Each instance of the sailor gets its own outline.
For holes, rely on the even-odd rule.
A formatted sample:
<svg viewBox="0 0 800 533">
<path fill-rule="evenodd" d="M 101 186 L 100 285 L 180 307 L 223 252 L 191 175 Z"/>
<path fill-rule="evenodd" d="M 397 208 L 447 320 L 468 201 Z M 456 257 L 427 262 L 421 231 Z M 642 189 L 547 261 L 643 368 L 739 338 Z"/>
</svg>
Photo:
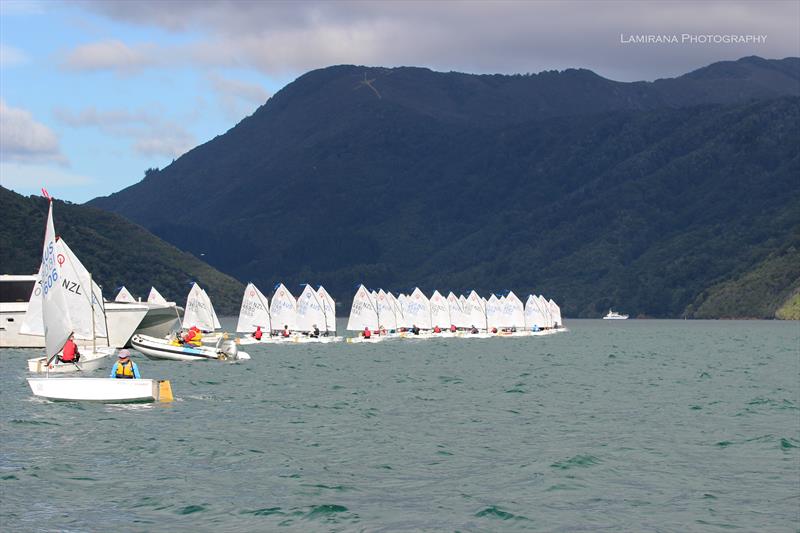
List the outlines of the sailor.
<svg viewBox="0 0 800 533">
<path fill-rule="evenodd" d="M 472 324 L 470 331 L 471 334 L 478 334 L 479 332 L 477 328 L 473 325 Z"/>
<path fill-rule="evenodd" d="M 414 323 L 410 331 L 415 335 L 419 335 L 420 331 L 420 330 Z"/>
<path fill-rule="evenodd" d="M 286 338 L 287 337 L 289 337 L 291 333 L 288 327 L 288 325 L 286 325 L 285 324 L 284 329 L 282 332 L 282 336 Z"/>
<path fill-rule="evenodd" d="M 433 330 L 434 333 L 441 333 L 441 328 L 437 325 L 436 324 Z"/>
<path fill-rule="evenodd" d="M 62 354 L 59 357 L 59 361 L 66 363 L 77 363 L 80 359 L 80 355 L 79 350 L 77 346 L 74 341 L 74 334 L 70 334 L 70 335 L 63 348 Z"/>
<path fill-rule="evenodd" d="M 201 336 L 198 326 L 192 326 L 183 337 L 183 342 L 185 343 L 200 344 L 200 340 Z"/>
<path fill-rule="evenodd" d="M 450 328 L 450 332 L 452 333 L 456 333 L 457 329 L 455 325 L 453 324 L 451 324 Z"/>
<path fill-rule="evenodd" d="M 316 324 L 313 324 L 313 329 L 311 333 L 310 332 L 310 337 L 314 338 L 318 338 L 320 335 L 320 331 Z"/>
<path fill-rule="evenodd" d="M 261 340 L 262 336 L 262 332 L 260 326 L 257 326 L 257 328 L 255 332 L 251 335 L 256 339 L 254 340 Z"/>
<path fill-rule="evenodd" d="M 365 339 L 370 339 L 372 334 L 368 326 L 365 326 L 364 330 L 362 334 Z"/>
<path fill-rule="evenodd" d="M 496 334 L 498 331 L 496 327 L 494 327 L 491 329 L 491 333 Z"/>
<path fill-rule="evenodd" d="M 128 379 L 140 379 L 141 377 L 137 365 L 130 358 L 130 352 L 126 349 L 121 349 L 118 355 L 118 362 L 115 363 L 112 369 L 110 376 L 111 378 Z"/>
</svg>

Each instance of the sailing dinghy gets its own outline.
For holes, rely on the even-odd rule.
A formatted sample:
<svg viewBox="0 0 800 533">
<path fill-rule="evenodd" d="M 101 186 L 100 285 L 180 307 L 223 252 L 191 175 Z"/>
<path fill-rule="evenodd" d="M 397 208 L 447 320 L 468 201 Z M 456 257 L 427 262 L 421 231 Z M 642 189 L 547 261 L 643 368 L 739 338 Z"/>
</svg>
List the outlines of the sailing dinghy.
<svg viewBox="0 0 800 533">
<path fill-rule="evenodd" d="M 53 200 L 43 191 L 50 201 L 45 232 L 39 283 L 41 290 L 41 312 L 46 347 L 47 367 L 54 359 L 76 327 L 86 315 L 93 317 L 91 301 L 87 298 L 75 299 L 85 304 L 73 307 L 67 303 L 67 294 L 70 288 L 64 267 L 67 257 L 62 258 L 58 247 L 53 222 Z M 35 396 L 51 400 L 74 401 L 131 402 L 154 401 L 173 401 L 169 381 L 159 381 L 150 379 L 74 378 L 50 377 L 49 372 L 46 378 L 27 378 L 28 383 Z"/>
</svg>

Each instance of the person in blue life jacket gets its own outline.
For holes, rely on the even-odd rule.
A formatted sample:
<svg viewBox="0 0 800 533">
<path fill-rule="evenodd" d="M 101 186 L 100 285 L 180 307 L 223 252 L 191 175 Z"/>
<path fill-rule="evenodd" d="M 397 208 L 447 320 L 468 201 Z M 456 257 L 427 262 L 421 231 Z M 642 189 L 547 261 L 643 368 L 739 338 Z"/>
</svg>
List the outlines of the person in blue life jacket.
<svg viewBox="0 0 800 533">
<path fill-rule="evenodd" d="M 141 377 L 137 365 L 130 358 L 130 352 L 126 349 L 121 349 L 118 355 L 118 360 L 114 365 L 111 371 L 110 378 L 126 379 L 140 379 Z"/>
</svg>

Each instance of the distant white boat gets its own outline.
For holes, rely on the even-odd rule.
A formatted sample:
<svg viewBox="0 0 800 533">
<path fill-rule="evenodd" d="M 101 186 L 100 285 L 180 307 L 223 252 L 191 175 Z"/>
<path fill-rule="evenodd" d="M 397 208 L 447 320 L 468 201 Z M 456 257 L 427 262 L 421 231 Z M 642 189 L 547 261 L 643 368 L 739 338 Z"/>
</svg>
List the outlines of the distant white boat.
<svg viewBox="0 0 800 533">
<path fill-rule="evenodd" d="M 610 308 L 608 314 L 603 317 L 604 320 L 625 320 L 629 318 L 629 315 L 625 314 L 620 314 L 616 312 L 611 309 Z"/>
<path fill-rule="evenodd" d="M 180 344 L 176 340 L 162 339 L 136 334 L 131 340 L 131 344 L 135 349 L 151 359 L 159 359 L 183 361 L 214 360 L 249 360 L 250 356 L 245 352 L 239 350 L 236 342 L 232 339 L 224 339 L 220 338 L 215 346 L 204 345 L 196 346 L 189 344 Z"/>
</svg>

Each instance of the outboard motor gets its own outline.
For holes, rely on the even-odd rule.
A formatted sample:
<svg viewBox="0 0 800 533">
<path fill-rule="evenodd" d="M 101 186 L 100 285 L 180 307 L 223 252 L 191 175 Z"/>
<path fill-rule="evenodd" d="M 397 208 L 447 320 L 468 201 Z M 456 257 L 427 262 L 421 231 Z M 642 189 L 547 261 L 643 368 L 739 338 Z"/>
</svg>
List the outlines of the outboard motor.
<svg viewBox="0 0 800 533">
<path fill-rule="evenodd" d="M 237 359 L 238 350 L 238 346 L 235 340 L 230 339 L 228 340 L 223 340 L 219 349 L 219 350 L 226 358 L 231 359 Z"/>
</svg>

